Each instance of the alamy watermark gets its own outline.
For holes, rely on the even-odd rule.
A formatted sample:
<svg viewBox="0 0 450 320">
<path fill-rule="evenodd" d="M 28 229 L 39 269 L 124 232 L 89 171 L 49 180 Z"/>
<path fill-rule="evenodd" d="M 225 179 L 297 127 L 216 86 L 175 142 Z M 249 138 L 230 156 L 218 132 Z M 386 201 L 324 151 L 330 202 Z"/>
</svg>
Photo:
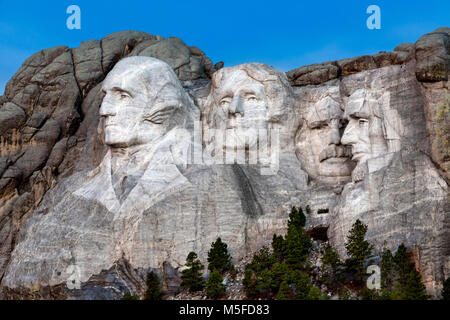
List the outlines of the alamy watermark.
<svg viewBox="0 0 450 320">
<path fill-rule="evenodd" d="M 66 12 L 66 13 L 71 15 L 66 19 L 66 25 L 69 30 L 72 30 L 77 29 L 77 30 L 81 29 L 81 10 L 79 6 L 77 5 L 71 5 L 67 7 Z"/>
<path fill-rule="evenodd" d="M 378 290 L 381 288 L 381 271 L 379 266 L 375 265 L 369 265 L 367 269 L 366 273 L 371 275 L 367 278 L 366 284 L 368 289 L 373 290 L 373 289 Z"/>
<path fill-rule="evenodd" d="M 366 12 L 367 14 L 371 14 L 367 19 L 366 24 L 368 29 L 372 30 L 375 29 L 381 29 L 381 10 L 379 6 L 375 5 L 371 5 L 367 8 Z"/>
</svg>

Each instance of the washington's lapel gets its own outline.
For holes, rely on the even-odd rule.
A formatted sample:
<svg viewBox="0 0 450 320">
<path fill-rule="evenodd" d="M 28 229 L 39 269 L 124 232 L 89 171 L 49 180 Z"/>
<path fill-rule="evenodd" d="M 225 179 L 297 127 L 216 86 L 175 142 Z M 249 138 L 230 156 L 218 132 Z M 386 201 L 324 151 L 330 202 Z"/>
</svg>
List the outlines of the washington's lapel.
<svg viewBox="0 0 450 320">
<path fill-rule="evenodd" d="M 74 194 L 82 197 L 102 203 L 109 211 L 114 212 L 120 208 L 120 204 L 116 196 L 111 179 L 111 153 L 109 149 L 100 165 L 95 169 L 89 172 L 87 180 L 83 185 L 74 192 Z"/>
</svg>

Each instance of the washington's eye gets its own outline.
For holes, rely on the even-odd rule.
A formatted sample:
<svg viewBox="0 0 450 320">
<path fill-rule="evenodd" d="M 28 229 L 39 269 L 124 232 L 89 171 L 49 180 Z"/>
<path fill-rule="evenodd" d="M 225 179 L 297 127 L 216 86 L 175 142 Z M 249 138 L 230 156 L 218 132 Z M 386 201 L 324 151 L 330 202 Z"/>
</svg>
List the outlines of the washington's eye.
<svg viewBox="0 0 450 320">
<path fill-rule="evenodd" d="M 358 118 L 358 122 L 360 126 L 364 125 L 369 122 L 368 121 L 368 120 L 360 118 L 359 120 Z"/>
</svg>

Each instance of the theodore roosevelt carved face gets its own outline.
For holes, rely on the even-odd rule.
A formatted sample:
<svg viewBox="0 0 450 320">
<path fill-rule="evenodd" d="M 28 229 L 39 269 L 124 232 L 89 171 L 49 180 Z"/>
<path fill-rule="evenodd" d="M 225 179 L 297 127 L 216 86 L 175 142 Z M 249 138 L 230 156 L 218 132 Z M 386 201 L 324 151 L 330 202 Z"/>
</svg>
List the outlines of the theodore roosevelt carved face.
<svg viewBox="0 0 450 320">
<path fill-rule="evenodd" d="M 100 115 L 104 122 L 104 141 L 108 146 L 123 148 L 151 143 L 155 141 L 177 125 L 184 124 L 189 116 L 188 108 L 189 104 L 189 99 L 172 69 L 165 63 L 157 59 L 146 57 L 129 57 L 118 62 L 103 82 L 102 90 L 105 95 L 100 110 Z"/>
<path fill-rule="evenodd" d="M 354 166 L 350 159 L 350 148 L 341 144 L 341 137 L 345 127 L 344 113 L 336 100 L 329 96 L 325 96 L 314 102 L 306 103 L 302 103 L 302 114 L 303 124 L 296 137 L 296 153 L 303 167 L 312 178 L 324 183 L 338 183 L 350 181 L 351 176 L 351 172 Z"/>
</svg>

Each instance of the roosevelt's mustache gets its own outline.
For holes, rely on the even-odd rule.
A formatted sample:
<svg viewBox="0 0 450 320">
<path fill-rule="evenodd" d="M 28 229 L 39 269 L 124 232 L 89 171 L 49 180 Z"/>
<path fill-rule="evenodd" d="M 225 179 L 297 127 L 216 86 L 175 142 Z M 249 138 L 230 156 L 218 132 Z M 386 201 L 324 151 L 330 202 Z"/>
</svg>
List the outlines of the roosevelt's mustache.
<svg viewBox="0 0 450 320">
<path fill-rule="evenodd" d="M 341 158 L 350 157 L 351 155 L 351 146 L 335 145 L 331 145 L 323 149 L 319 155 L 319 161 L 321 162 L 326 160 L 330 158 Z"/>
</svg>

